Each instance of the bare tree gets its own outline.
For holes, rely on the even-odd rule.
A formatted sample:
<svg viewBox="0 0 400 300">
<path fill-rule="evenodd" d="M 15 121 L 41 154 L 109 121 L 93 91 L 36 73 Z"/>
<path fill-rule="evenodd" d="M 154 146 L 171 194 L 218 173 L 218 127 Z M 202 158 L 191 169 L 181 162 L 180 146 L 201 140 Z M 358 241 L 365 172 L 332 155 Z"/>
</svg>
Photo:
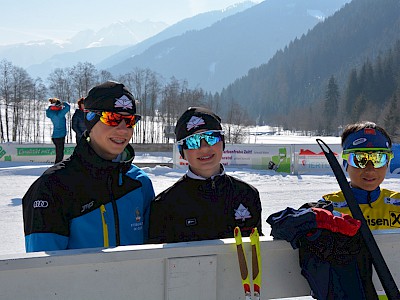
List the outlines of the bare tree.
<svg viewBox="0 0 400 300">
<path fill-rule="evenodd" d="M 32 87 L 29 94 L 29 116 L 28 118 L 30 122 L 27 130 L 28 141 L 35 143 L 39 143 L 44 141 L 44 127 L 45 126 L 41 126 L 41 121 L 44 114 L 45 106 L 48 104 L 46 100 L 47 89 L 40 78 L 36 78 L 32 83 Z"/>
<path fill-rule="evenodd" d="M 224 128 L 227 128 L 227 133 L 226 131 L 225 138 L 227 143 L 242 143 L 244 138 L 247 133 L 244 131 L 244 127 L 248 121 L 248 117 L 243 108 L 235 101 L 231 101 L 231 104 L 227 114 L 226 123 Z"/>
<path fill-rule="evenodd" d="M 146 106 L 148 113 L 150 124 L 149 132 L 150 136 L 149 142 L 151 143 L 162 142 L 162 136 L 157 136 L 161 131 L 157 130 L 159 121 L 158 120 L 158 96 L 161 89 L 161 85 L 157 74 L 153 72 L 149 73 L 149 77 L 147 89 L 148 107 Z"/>
<path fill-rule="evenodd" d="M 102 69 L 99 73 L 99 82 L 102 83 L 108 81 L 113 80 L 113 76 L 112 75 L 109 71 L 103 70 Z"/>
<path fill-rule="evenodd" d="M 68 98 L 69 102 L 74 102 L 81 97 L 85 97 L 88 93 L 90 89 L 98 83 L 99 77 L 98 72 L 94 65 L 88 62 L 82 63 L 81 62 L 76 65 L 72 67 L 71 71 L 72 87 L 74 89 L 74 93 L 71 96 L 75 98 L 75 99 Z"/>
<path fill-rule="evenodd" d="M 0 64 L 0 87 L 2 102 L 3 100 L 2 110 L 0 114 L 0 121 L 1 141 L 3 142 L 5 141 L 10 142 L 9 133 L 9 116 L 8 109 L 11 101 L 12 89 L 11 85 L 12 81 L 12 71 L 13 67 L 12 63 L 6 60 L 2 60 Z M 4 130 L 3 121 L 5 124 L 5 128 Z"/>
<path fill-rule="evenodd" d="M 58 68 L 51 72 L 48 77 L 49 86 L 49 90 L 52 94 L 52 97 L 56 97 L 64 101 L 69 101 L 67 100 L 71 97 L 72 91 L 72 83 L 71 76 L 72 74 L 71 69 L 67 68 L 64 69 Z"/>
<path fill-rule="evenodd" d="M 185 108 L 182 107 L 182 105 L 179 105 L 180 85 L 178 80 L 173 76 L 170 81 L 162 90 L 161 106 L 160 108 L 162 117 L 163 129 L 164 132 L 165 126 L 173 126 L 177 117 Z"/>
<path fill-rule="evenodd" d="M 28 96 L 29 91 L 32 85 L 32 80 L 26 71 L 22 68 L 18 67 L 14 67 L 12 73 L 12 79 L 13 77 L 12 86 L 13 91 L 12 104 L 12 140 L 13 142 L 17 141 L 21 142 L 24 134 L 24 127 L 26 123 L 24 120 L 24 115 L 26 111 L 23 109 Z"/>
</svg>

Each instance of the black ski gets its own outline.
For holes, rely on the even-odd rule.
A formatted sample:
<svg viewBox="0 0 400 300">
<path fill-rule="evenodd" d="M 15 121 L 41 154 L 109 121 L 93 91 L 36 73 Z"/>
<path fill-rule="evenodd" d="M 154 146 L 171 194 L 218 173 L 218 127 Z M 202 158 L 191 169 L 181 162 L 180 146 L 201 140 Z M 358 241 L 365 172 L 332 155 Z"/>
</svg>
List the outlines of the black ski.
<svg viewBox="0 0 400 300">
<path fill-rule="evenodd" d="M 332 169 L 345 198 L 353 217 L 361 221 L 360 233 L 372 258 L 372 262 L 374 266 L 380 281 L 385 291 L 386 295 L 389 300 L 400 300 L 400 293 L 388 267 L 368 225 L 360 208 L 355 198 L 345 175 L 336 157 L 327 144 L 320 139 L 317 139 L 316 141 L 324 153 Z"/>
</svg>

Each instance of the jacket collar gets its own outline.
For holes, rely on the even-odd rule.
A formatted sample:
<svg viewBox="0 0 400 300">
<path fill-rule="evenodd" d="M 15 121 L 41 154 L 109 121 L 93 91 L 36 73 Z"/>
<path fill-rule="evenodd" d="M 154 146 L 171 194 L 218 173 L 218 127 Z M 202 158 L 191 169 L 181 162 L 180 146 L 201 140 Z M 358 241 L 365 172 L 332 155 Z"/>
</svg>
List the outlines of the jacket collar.
<svg viewBox="0 0 400 300">
<path fill-rule="evenodd" d="M 104 175 L 111 173 L 112 170 L 117 169 L 124 174 L 128 172 L 132 164 L 135 154 L 133 147 L 129 143 L 122 154 L 118 156 L 119 160 L 115 161 L 106 160 L 100 157 L 93 149 L 88 142 L 88 134 L 86 131 L 83 136 L 79 141 L 73 152 L 71 158 L 76 157 L 79 159 L 91 175 L 95 178 L 104 178 Z"/>
<path fill-rule="evenodd" d="M 186 175 L 190 178 L 200 180 L 205 180 L 209 179 L 209 178 L 205 178 L 194 173 L 192 171 L 189 165 L 188 171 L 187 169 Z M 223 165 L 221 163 L 220 166 L 220 173 L 212 176 L 210 178 L 213 179 L 217 176 L 222 176 L 226 174 L 225 169 Z"/>
<path fill-rule="evenodd" d="M 380 187 L 378 186 L 375 190 L 371 191 L 367 191 L 362 189 L 352 187 L 351 189 L 352 189 L 354 196 L 359 204 L 367 204 L 371 203 L 375 201 L 379 198 L 380 194 Z"/>
</svg>

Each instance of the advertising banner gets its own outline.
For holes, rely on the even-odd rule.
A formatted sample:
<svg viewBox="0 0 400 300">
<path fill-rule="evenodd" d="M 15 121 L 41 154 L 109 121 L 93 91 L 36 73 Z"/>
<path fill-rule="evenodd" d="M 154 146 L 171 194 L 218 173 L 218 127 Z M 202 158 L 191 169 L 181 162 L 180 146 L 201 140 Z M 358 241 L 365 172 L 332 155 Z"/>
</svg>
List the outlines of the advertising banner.
<svg viewBox="0 0 400 300">
<path fill-rule="evenodd" d="M 331 168 L 324 154 L 319 146 L 310 144 L 308 145 L 305 144 L 301 145 L 294 145 L 294 153 L 296 165 L 295 166 L 295 174 L 303 174 L 326 173 L 332 173 Z M 341 144 L 335 144 L 333 145 L 329 145 L 330 148 L 334 153 L 340 164 L 342 165 L 341 150 Z"/>
<path fill-rule="evenodd" d="M 24 144 L 4 143 L 0 143 L 0 161 L 11 161 L 30 162 L 34 162 L 53 163 L 55 159 L 55 149 L 54 145 L 46 144 Z M 68 157 L 72 154 L 76 144 L 65 144 L 64 153 L 64 159 Z"/>
<path fill-rule="evenodd" d="M 228 167 L 236 167 L 256 169 L 273 170 L 278 172 L 291 173 L 291 168 L 292 164 L 291 159 L 291 145 L 280 145 L 258 144 L 227 144 L 223 153 L 222 160 L 222 164 Z M 180 156 L 179 151 L 174 150 L 174 166 L 178 168 L 186 167 L 188 163 Z M 174 147 L 175 150 L 178 147 Z"/>
<path fill-rule="evenodd" d="M 395 174 L 400 174 L 400 144 L 393 144 L 392 147 L 392 149 L 394 153 L 394 158 L 391 160 L 390 165 L 390 173 Z"/>
</svg>

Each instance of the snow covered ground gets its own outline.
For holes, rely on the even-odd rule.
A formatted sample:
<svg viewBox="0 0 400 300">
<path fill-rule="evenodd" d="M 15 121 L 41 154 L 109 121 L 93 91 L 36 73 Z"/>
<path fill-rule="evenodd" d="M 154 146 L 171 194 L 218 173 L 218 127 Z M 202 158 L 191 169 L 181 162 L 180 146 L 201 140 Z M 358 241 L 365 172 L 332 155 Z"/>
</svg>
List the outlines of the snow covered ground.
<svg viewBox="0 0 400 300">
<path fill-rule="evenodd" d="M 255 186 L 259 190 L 263 210 L 262 214 L 264 234 L 269 234 L 269 226 L 265 221 L 270 214 L 290 206 L 296 208 L 309 201 L 317 201 L 325 193 L 338 190 L 339 187 L 334 176 L 330 174 L 318 175 L 293 175 L 277 173 L 271 170 L 227 169 L 228 174 L 235 176 Z M 25 252 L 22 215 L 22 198 L 29 187 L 50 165 L 41 163 L 0 162 L 0 212 L 2 216 L 0 220 L 0 255 Z M 184 174 L 186 170 L 173 169 L 166 167 L 157 166 L 153 168 L 144 168 L 152 180 L 156 194 L 172 185 Z M 383 186 L 395 190 L 399 190 L 399 175 L 388 174 Z M 147 155 L 141 155 L 134 159 L 138 162 L 152 160 L 156 162 L 168 160 L 164 157 L 151 157 Z"/>
<path fill-rule="evenodd" d="M 265 235 L 269 234 L 269 226 L 265 221 L 271 213 L 290 207 L 297 208 L 306 202 L 317 201 L 323 194 L 340 189 L 335 178 L 331 173 L 323 174 L 293 175 L 282 173 L 278 173 L 272 170 L 260 170 L 228 168 L 227 173 L 241 179 L 253 185 L 259 190 L 262 206 L 263 231 Z M 51 164 L 37 163 L 9 162 L 0 161 L 0 216 L 0 255 L 25 252 L 22 215 L 22 198 L 29 187 Z M 259 127 L 250 128 L 251 133 L 245 143 L 279 144 L 316 143 L 315 138 L 322 138 L 327 144 L 340 143 L 340 137 L 316 137 L 288 135 L 283 132 L 279 134 L 272 128 L 267 126 Z M 186 170 L 157 166 L 153 168 L 143 168 L 152 180 L 156 194 L 161 192 L 172 185 L 184 174 Z M 165 163 L 172 162 L 172 153 L 158 153 L 157 157 L 152 153 L 137 153 L 134 162 L 139 163 Z M 388 174 L 382 186 L 395 190 L 399 189 L 399 175 Z"/>
<path fill-rule="evenodd" d="M 272 170 L 260 170 L 228 168 L 227 173 L 239 178 L 255 186 L 259 191 L 262 204 L 263 233 L 268 236 L 270 231 L 269 225 L 265 221 L 270 214 L 288 207 L 297 208 L 306 202 L 317 201 L 323 194 L 340 189 L 335 178 L 331 173 L 323 174 L 292 175 L 290 174 L 278 173 Z M 5 258 L 10 254 L 25 253 L 22 213 L 22 198 L 29 187 L 51 164 L 41 163 L 4 162 L 0 162 L 0 211 L 1 215 L 0 222 L 0 256 Z M 157 166 L 153 168 L 146 167 L 142 168 L 152 180 L 156 194 L 164 190 L 173 184 L 186 172 L 182 169 L 172 169 L 167 167 Z M 316 137 L 292 136 L 272 134 L 251 135 L 245 143 L 292 144 L 314 144 Z M 172 153 L 158 153 L 156 157 L 151 153 L 137 153 L 134 162 L 139 163 L 156 163 L 160 164 L 172 162 Z M 399 175 L 388 174 L 382 186 L 395 190 L 399 189 Z M 341 138 L 335 137 L 321 137 L 328 144 L 339 143 Z M 290 300 L 300 299 L 304 300 L 313 298 L 309 296 L 304 297 L 290 298 Z"/>
</svg>

